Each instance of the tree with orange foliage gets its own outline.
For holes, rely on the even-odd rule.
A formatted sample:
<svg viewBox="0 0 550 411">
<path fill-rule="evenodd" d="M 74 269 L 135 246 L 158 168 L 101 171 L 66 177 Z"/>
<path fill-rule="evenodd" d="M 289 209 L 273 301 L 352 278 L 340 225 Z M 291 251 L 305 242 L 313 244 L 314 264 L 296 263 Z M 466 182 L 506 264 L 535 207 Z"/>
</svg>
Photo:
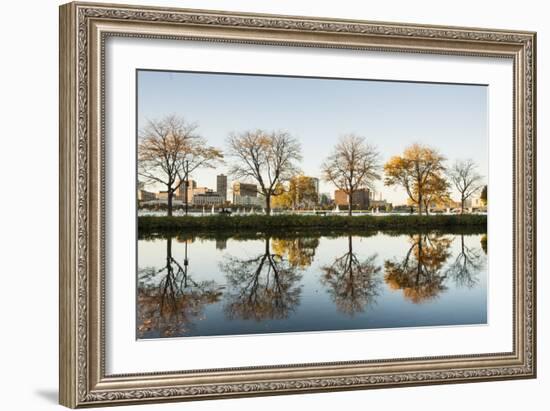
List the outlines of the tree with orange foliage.
<svg viewBox="0 0 550 411">
<path fill-rule="evenodd" d="M 444 173 L 445 169 L 443 165 L 445 158 L 435 149 L 417 144 L 411 146 L 406 148 L 402 156 L 394 156 L 384 165 L 385 181 L 385 186 L 400 186 L 404 188 L 411 202 L 418 207 L 418 214 L 421 215 L 423 207 L 427 212 L 426 201 L 426 197 L 439 196 L 446 191 L 447 184 L 444 177 Z"/>
<path fill-rule="evenodd" d="M 286 256 L 291 266 L 301 268 L 299 269 L 304 269 L 310 266 L 313 262 L 316 250 L 319 245 L 319 237 L 298 237 L 296 238 L 279 238 L 273 239 L 273 243 L 272 247 L 275 254 L 282 256 Z"/>
<path fill-rule="evenodd" d="M 451 255 L 449 250 L 453 239 L 444 236 L 433 234 L 417 234 L 410 237 L 412 244 L 403 260 L 386 260 L 385 265 L 385 281 L 391 289 L 402 290 L 405 297 L 416 304 L 433 299 L 441 292 L 447 288 L 445 284 L 447 273 L 443 271 L 444 264 Z"/>
<path fill-rule="evenodd" d="M 298 174 L 290 178 L 286 186 L 281 184 L 280 188 L 275 196 L 272 197 L 272 207 L 288 208 L 297 209 L 311 208 L 318 203 L 319 198 L 313 177 L 309 177 L 302 174 Z"/>
<path fill-rule="evenodd" d="M 448 205 L 451 200 L 449 192 L 449 184 L 446 180 L 441 174 L 437 173 L 432 175 L 427 181 L 425 187 L 425 191 L 423 197 L 423 204 L 426 214 L 429 214 L 429 211 L 432 206 L 441 206 Z"/>
</svg>

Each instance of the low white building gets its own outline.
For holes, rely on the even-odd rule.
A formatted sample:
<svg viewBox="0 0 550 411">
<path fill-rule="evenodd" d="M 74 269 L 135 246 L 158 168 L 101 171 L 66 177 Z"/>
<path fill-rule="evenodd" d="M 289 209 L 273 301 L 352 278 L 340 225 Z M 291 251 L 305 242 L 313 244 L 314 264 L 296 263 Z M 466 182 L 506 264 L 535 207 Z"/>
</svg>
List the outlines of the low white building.
<svg viewBox="0 0 550 411">
<path fill-rule="evenodd" d="M 265 198 L 260 196 L 246 196 L 234 195 L 233 198 L 233 204 L 236 206 L 243 206 L 262 207 L 262 208 L 266 206 Z"/>
<path fill-rule="evenodd" d="M 385 200 L 375 200 L 371 199 L 369 202 L 369 206 L 374 209 L 378 208 L 379 209 L 386 209 L 386 207 L 390 204 Z"/>
<path fill-rule="evenodd" d="M 137 191 L 138 197 L 138 201 L 148 201 L 155 200 L 156 198 L 156 194 L 142 189 L 138 189 L 138 193 Z"/>
<path fill-rule="evenodd" d="M 193 195 L 192 204 L 198 206 L 212 206 L 221 205 L 225 202 L 225 197 L 220 193 L 212 191 L 208 191 L 203 193 L 196 193 Z"/>
</svg>

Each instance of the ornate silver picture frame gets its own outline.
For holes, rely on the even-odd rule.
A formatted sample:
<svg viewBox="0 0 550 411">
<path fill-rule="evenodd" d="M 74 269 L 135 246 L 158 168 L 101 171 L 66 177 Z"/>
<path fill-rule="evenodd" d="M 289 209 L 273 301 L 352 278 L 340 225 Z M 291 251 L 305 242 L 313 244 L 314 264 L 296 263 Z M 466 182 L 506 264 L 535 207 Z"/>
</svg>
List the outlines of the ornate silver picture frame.
<svg viewBox="0 0 550 411">
<path fill-rule="evenodd" d="M 60 403 L 71 408 L 122 404 L 283 394 L 528 378 L 536 377 L 536 33 L 529 32 L 313 18 L 165 8 L 84 3 L 75 2 L 60 6 L 60 365 Z M 512 351 L 461 355 L 421 356 L 341 361 L 301 362 L 286 365 L 274 364 L 220 368 L 211 368 L 128 374 L 107 374 L 106 369 L 106 241 L 106 184 L 105 104 L 107 84 L 105 80 L 106 42 L 111 38 L 130 38 L 306 48 L 319 48 L 427 55 L 468 56 L 505 59 L 512 62 L 513 110 L 510 114 L 513 152 L 513 250 L 512 312 Z"/>
</svg>

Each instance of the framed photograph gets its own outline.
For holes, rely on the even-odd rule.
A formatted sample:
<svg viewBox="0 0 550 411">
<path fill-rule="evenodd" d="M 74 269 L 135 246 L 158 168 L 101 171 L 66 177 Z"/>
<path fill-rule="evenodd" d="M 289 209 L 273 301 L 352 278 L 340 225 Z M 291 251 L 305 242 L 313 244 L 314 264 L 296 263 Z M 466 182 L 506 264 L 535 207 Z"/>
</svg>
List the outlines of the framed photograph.
<svg viewBox="0 0 550 411">
<path fill-rule="evenodd" d="M 536 377 L 535 112 L 536 35 L 528 32 L 99 4 L 71 3 L 60 7 L 60 403 L 73 407 L 466 382 Z"/>
</svg>

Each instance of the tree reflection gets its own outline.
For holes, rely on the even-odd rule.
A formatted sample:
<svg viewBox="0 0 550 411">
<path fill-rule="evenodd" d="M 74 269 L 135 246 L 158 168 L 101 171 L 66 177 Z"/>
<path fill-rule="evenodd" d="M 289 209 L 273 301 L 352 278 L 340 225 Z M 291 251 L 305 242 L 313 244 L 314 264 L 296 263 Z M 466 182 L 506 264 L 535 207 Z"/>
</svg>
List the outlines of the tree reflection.
<svg viewBox="0 0 550 411">
<path fill-rule="evenodd" d="M 378 276 L 381 268 L 375 265 L 376 253 L 361 261 L 353 251 L 352 235 L 348 235 L 348 252 L 340 257 L 336 258 L 330 266 L 325 266 L 321 267 L 323 274 L 321 280 L 322 284 L 328 287 L 329 292 L 339 311 L 351 315 L 364 311 L 367 305 L 371 304 L 379 293 L 380 279 Z"/>
<path fill-rule="evenodd" d="M 487 255 L 487 234 L 483 234 L 480 240 L 481 246 L 485 254 Z"/>
<path fill-rule="evenodd" d="M 478 277 L 479 272 L 483 266 L 483 260 L 480 251 L 466 246 L 463 233 L 461 236 L 460 250 L 455 260 L 448 269 L 448 273 L 451 278 L 453 278 L 457 286 L 472 288 L 478 283 Z"/>
<path fill-rule="evenodd" d="M 272 247 L 275 254 L 287 257 L 290 264 L 293 267 L 304 269 L 310 266 L 314 259 L 316 250 L 319 244 L 319 238 L 313 237 L 309 238 L 305 237 L 298 237 L 300 238 L 288 239 L 272 239 L 273 243 Z"/>
<path fill-rule="evenodd" d="M 219 301 L 222 294 L 220 287 L 214 281 L 207 281 L 195 282 L 188 272 L 189 266 L 187 252 L 187 242 L 185 242 L 185 252 L 183 265 L 172 256 L 172 238 L 167 238 L 166 263 L 161 269 L 151 268 L 142 269 L 138 273 L 138 336 L 143 337 L 150 333 L 159 334 L 163 336 L 182 336 L 193 326 L 193 321 L 200 317 L 205 306 Z"/>
<path fill-rule="evenodd" d="M 269 319 L 286 319 L 299 303 L 301 291 L 299 283 L 301 276 L 293 265 L 281 255 L 270 251 L 270 239 L 266 237 L 264 253 L 250 259 L 240 259 L 232 256 L 228 257 L 220 264 L 220 268 L 226 275 L 229 290 L 227 295 L 228 301 L 225 310 L 228 317 L 232 319 L 253 319 L 258 321 Z"/>
<path fill-rule="evenodd" d="M 385 281 L 391 289 L 397 290 L 402 289 L 404 297 L 414 303 L 422 303 L 436 298 L 442 291 L 446 290 L 445 281 L 448 275 L 441 269 L 450 255 L 449 249 L 453 239 L 434 233 L 429 234 L 418 234 L 410 236 L 411 246 L 402 261 L 392 260 L 385 261 Z"/>
</svg>

